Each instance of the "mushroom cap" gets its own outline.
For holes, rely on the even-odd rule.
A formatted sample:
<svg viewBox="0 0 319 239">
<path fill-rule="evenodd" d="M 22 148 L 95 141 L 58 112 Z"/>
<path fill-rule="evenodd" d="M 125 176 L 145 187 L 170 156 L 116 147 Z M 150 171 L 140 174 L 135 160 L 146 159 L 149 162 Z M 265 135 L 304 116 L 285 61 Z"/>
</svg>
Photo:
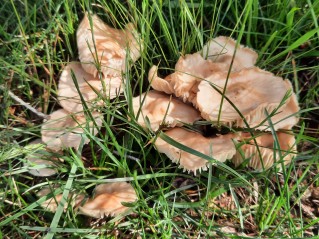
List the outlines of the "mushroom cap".
<svg viewBox="0 0 319 239">
<path fill-rule="evenodd" d="M 132 23 L 127 24 L 124 30 L 112 28 L 106 24 L 96 15 L 92 15 L 92 29 L 91 27 L 89 18 L 87 13 L 86 13 L 77 30 L 77 43 L 79 51 L 79 57 L 84 70 L 90 74 L 97 76 L 99 71 L 96 66 L 101 65 L 100 69 L 104 76 L 120 76 L 126 69 L 126 55 L 128 51 L 130 57 L 133 62 L 137 60 L 140 56 L 140 52 L 142 51 L 139 39 L 139 35 Z"/>
<path fill-rule="evenodd" d="M 54 150 L 59 150 L 65 147 L 71 147 L 78 148 L 80 144 L 82 138 L 81 134 L 83 133 L 87 123 L 88 123 L 90 134 L 96 134 L 101 126 L 103 119 L 103 114 L 96 112 L 91 112 L 92 115 L 98 128 L 95 127 L 94 123 L 81 114 L 71 114 L 64 109 L 60 109 L 50 114 L 50 119 L 43 124 L 41 128 L 42 140 L 45 144 L 46 143 L 48 148 Z M 84 144 L 88 143 L 90 139 L 86 138 L 84 140 Z"/>
<path fill-rule="evenodd" d="M 152 88 L 157 91 L 161 92 L 165 92 L 167 94 L 173 94 L 174 92 L 174 90 L 171 84 L 170 83 L 169 79 L 167 76 L 165 79 L 158 77 L 157 70 L 158 72 L 158 67 L 154 65 L 150 68 L 148 75 L 148 80 L 150 83 Z"/>
<path fill-rule="evenodd" d="M 220 36 L 213 39 L 208 42 L 203 48 L 200 52 L 205 59 L 208 59 L 214 62 L 226 63 L 229 67 L 235 51 L 236 47 L 236 41 L 229 37 Z M 253 50 L 242 45 L 239 45 L 236 51 L 236 54 L 233 62 L 232 69 L 234 71 L 238 71 L 244 68 L 248 68 L 254 66 L 258 58 L 258 54 Z"/>
<path fill-rule="evenodd" d="M 58 165 L 53 161 L 57 161 L 57 158 L 51 157 L 49 159 L 49 156 L 42 153 L 44 149 L 42 150 L 38 150 L 33 153 L 27 155 L 26 160 L 27 158 L 27 162 L 23 165 L 27 167 L 32 167 L 35 165 L 43 165 L 48 167 L 37 169 L 29 169 L 27 172 L 33 176 L 44 177 L 52 176 L 58 172 L 56 168 L 54 168 Z M 38 144 L 43 144 L 43 143 L 41 139 L 37 139 L 29 143 L 29 145 Z"/>
<path fill-rule="evenodd" d="M 174 128 L 164 132 L 170 137 L 176 141 L 188 147 L 200 152 L 217 160 L 223 162 L 231 158 L 235 155 L 236 151 L 234 143 L 232 142 L 232 138 L 237 137 L 233 134 L 223 135 L 207 138 L 202 135 L 198 133 L 189 131 L 182 128 Z M 155 145 L 157 149 L 161 153 L 165 153 L 174 163 L 179 163 L 181 168 L 188 171 L 193 171 L 195 174 L 197 170 L 206 170 L 207 168 L 208 161 L 202 158 L 189 153 L 173 146 L 168 143 L 160 138 L 157 138 Z"/>
<path fill-rule="evenodd" d="M 109 183 L 103 184 L 96 186 L 95 192 L 95 196 L 87 201 L 83 206 L 79 208 L 81 214 L 97 218 L 101 218 L 105 216 L 115 216 L 128 210 L 129 208 L 123 205 L 122 206 L 122 202 L 134 202 L 138 199 L 135 191 L 131 184 L 124 182 L 117 182 L 113 183 Z"/>
<path fill-rule="evenodd" d="M 58 194 L 54 196 L 53 196 L 42 203 L 41 206 L 43 208 L 54 213 L 55 212 L 56 212 L 58 206 L 62 199 L 63 194 Z M 70 206 L 73 208 L 77 208 L 85 198 L 85 195 L 83 194 L 70 193 L 68 196 L 68 200 L 67 201 L 64 205 L 64 210 L 65 210 Z M 38 198 L 39 197 L 43 197 L 51 193 L 52 192 L 53 194 L 52 188 L 46 187 L 45 187 L 37 193 Z"/>
<path fill-rule="evenodd" d="M 103 79 L 105 87 L 103 90 L 103 85 L 102 81 L 92 75 L 87 73 L 82 67 L 81 62 L 71 62 L 64 68 L 62 73 L 60 79 L 58 87 L 58 99 L 62 107 L 66 110 L 74 113 L 83 111 L 83 107 L 82 103 L 81 98 L 72 78 L 72 72 L 73 70 L 76 79 L 82 96 L 89 108 L 92 108 L 94 104 L 99 105 L 103 105 L 105 101 L 96 99 L 100 96 L 98 95 L 112 99 L 119 95 L 123 90 L 121 77 L 111 77 Z"/>
<path fill-rule="evenodd" d="M 266 110 L 270 113 L 278 107 L 282 101 L 287 91 L 287 83 L 279 77 L 274 76 L 272 73 L 264 71 L 255 67 L 248 69 L 244 69 L 239 72 L 230 73 L 225 94 L 228 99 L 232 102 L 245 118 L 251 128 L 256 126 L 266 119 L 265 110 Z M 227 73 L 222 72 L 213 74 L 206 81 L 202 81 L 198 86 L 199 92 L 197 93 L 196 104 L 203 118 L 213 121 L 217 121 L 221 104 L 222 95 L 211 86 L 210 83 L 214 85 L 222 92 L 226 83 Z M 221 123 L 228 124 L 235 122 L 236 126 L 241 127 L 246 127 L 236 109 L 224 98 L 220 119 Z"/>
<path fill-rule="evenodd" d="M 191 124 L 197 120 L 201 119 L 199 112 L 191 106 L 186 104 L 179 100 L 157 91 L 150 91 L 134 98 L 133 99 L 133 108 L 135 116 L 139 113 L 137 121 L 143 128 L 147 128 L 147 123 L 146 116 L 150 123 L 151 129 L 155 131 L 163 124 L 169 127 L 181 126 L 185 123 Z"/>
<path fill-rule="evenodd" d="M 228 71 L 228 65 L 223 63 L 214 63 L 209 60 L 205 60 L 198 52 L 193 54 L 188 54 L 184 56 L 181 56 L 175 66 L 175 72 L 169 75 L 163 79 L 157 76 L 157 67 L 153 66 L 150 70 L 148 79 L 153 89 L 164 92 L 168 94 L 172 94 L 173 93 L 184 101 L 193 102 L 196 96 L 198 89 L 198 85 L 201 80 L 211 75 L 212 73 L 222 71 Z"/>
<path fill-rule="evenodd" d="M 274 136 L 270 133 L 261 133 L 260 135 L 256 135 L 255 138 L 258 148 L 254 141 L 249 133 L 242 133 L 238 140 L 243 141 L 248 141 L 248 142 L 240 146 L 240 150 L 243 152 L 243 156 L 238 150 L 232 161 L 236 167 L 248 159 L 249 161 L 248 165 L 253 168 L 257 170 L 261 170 L 270 168 L 273 164 L 277 161 L 283 160 L 285 165 L 291 162 L 292 159 L 297 152 L 295 139 L 294 135 L 290 132 L 276 132 L 276 133 L 280 147 L 280 150 L 276 149 L 274 152 Z"/>
</svg>

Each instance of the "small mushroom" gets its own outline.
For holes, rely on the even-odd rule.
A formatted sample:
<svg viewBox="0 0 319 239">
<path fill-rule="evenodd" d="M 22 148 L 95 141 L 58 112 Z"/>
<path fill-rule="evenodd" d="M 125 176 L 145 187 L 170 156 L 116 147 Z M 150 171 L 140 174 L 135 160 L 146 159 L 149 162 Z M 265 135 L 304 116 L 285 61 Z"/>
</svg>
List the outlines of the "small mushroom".
<svg viewBox="0 0 319 239">
<path fill-rule="evenodd" d="M 239 148 L 236 154 L 232 160 L 236 167 L 243 163 L 244 161 L 249 160 L 247 165 L 257 170 L 262 170 L 270 168 L 275 162 L 280 162 L 282 159 L 285 165 L 291 162 L 292 159 L 297 152 L 296 148 L 296 144 L 294 135 L 290 132 L 275 132 L 279 143 L 280 149 L 274 147 L 274 136 L 270 133 L 262 133 L 254 137 L 256 141 L 257 146 L 249 133 L 242 133 L 238 140 L 243 142 L 239 144 Z"/>
<path fill-rule="evenodd" d="M 43 177 L 48 177 L 53 175 L 57 173 L 58 172 L 56 168 L 58 159 L 54 157 L 48 155 L 49 152 L 44 148 L 44 149 L 37 150 L 33 153 L 27 155 L 26 160 L 27 158 L 27 162 L 23 165 L 29 168 L 30 167 L 42 165 L 46 166 L 47 167 L 36 169 L 32 169 L 32 168 L 27 171 L 30 174 L 34 176 Z M 29 145 L 43 144 L 42 140 L 41 139 L 37 139 L 29 143 Z"/>
<path fill-rule="evenodd" d="M 199 112 L 191 106 L 186 104 L 179 100 L 157 91 L 150 91 L 134 98 L 133 101 L 133 108 L 135 116 L 139 115 L 138 116 L 137 121 L 143 128 L 147 128 L 147 121 L 149 121 L 151 129 L 155 131 L 162 125 L 170 127 L 181 126 L 185 123 L 189 124 L 193 123 L 201 118 Z"/>
<path fill-rule="evenodd" d="M 78 28 L 77 33 L 77 43 L 79 51 L 79 57 L 84 70 L 95 77 L 97 77 L 99 70 L 106 76 L 121 76 L 122 72 L 126 70 L 127 52 L 129 52 L 129 58 L 134 62 L 139 58 L 142 50 L 141 43 L 139 39 L 139 35 L 132 23 L 128 23 L 123 30 L 113 28 L 104 23 L 97 15 L 91 15 L 92 25 L 91 26 L 88 14 L 85 15 Z"/>
<path fill-rule="evenodd" d="M 87 118 L 82 114 L 71 114 L 64 109 L 60 109 L 50 114 L 50 119 L 43 124 L 41 128 L 42 140 L 45 144 L 46 143 L 48 148 L 54 150 L 59 150 L 65 147 L 71 147 L 78 148 L 81 142 L 82 135 L 88 123 L 89 128 L 89 132 L 94 135 L 97 133 L 102 124 L 103 117 L 101 113 L 95 112 L 90 112 L 94 118 L 95 124 Z M 84 140 L 84 144 L 88 143 L 90 139 L 86 138 Z"/>
<path fill-rule="evenodd" d="M 209 41 L 203 48 L 200 52 L 205 59 L 208 59 L 214 62 L 225 63 L 230 66 L 236 47 L 236 41 L 228 37 L 220 36 Z M 237 71 L 254 66 L 259 55 L 253 50 L 249 48 L 239 45 L 236 52 L 232 67 L 232 71 Z"/>
<path fill-rule="evenodd" d="M 269 114 L 276 109 L 279 112 L 285 104 L 278 108 L 288 90 L 289 90 L 287 80 L 282 80 L 282 78 L 274 76 L 272 73 L 261 70 L 255 67 L 256 68 L 244 69 L 239 72 L 230 73 L 226 89 L 225 95 L 235 106 L 241 113 L 251 128 L 256 127 L 263 130 L 269 128 L 264 125 L 260 126 L 258 125 L 264 121 L 267 125 L 267 116 L 264 111 L 267 110 Z M 221 105 L 222 99 L 222 94 L 213 88 L 211 85 L 212 84 L 222 92 L 223 92 L 226 83 L 227 73 L 222 72 L 212 74 L 210 77 L 200 83 L 198 87 L 199 90 L 197 94 L 196 105 L 201 113 L 202 117 L 208 120 L 214 121 L 218 121 L 218 117 L 221 123 L 232 125 L 234 121 L 236 127 L 246 127 L 239 114 L 229 101 L 224 98 L 222 107 Z M 221 107 L 221 114 L 219 118 L 219 111 Z M 277 130 L 278 126 L 274 125 L 275 129 Z"/>
<path fill-rule="evenodd" d="M 83 206 L 79 208 L 81 214 L 96 218 L 101 218 L 105 216 L 116 216 L 127 211 L 129 208 L 121 204 L 124 202 L 128 202 L 131 203 L 137 201 L 137 196 L 135 191 L 133 187 L 129 183 L 123 182 L 116 182 L 114 183 L 109 183 L 98 185 L 95 189 L 95 196 L 87 201 Z"/>
<path fill-rule="evenodd" d="M 164 132 L 170 137 L 176 141 L 188 147 L 200 152 L 217 160 L 223 162 L 231 158 L 235 155 L 236 151 L 235 146 L 232 140 L 236 135 L 231 134 L 212 137 L 207 138 L 202 135 L 198 133 L 189 131 L 182 128 L 175 128 Z M 160 153 L 165 153 L 174 163 L 179 163 L 181 168 L 188 171 L 193 171 L 196 175 L 196 171 L 206 170 L 207 168 L 208 161 L 202 158 L 189 153 L 173 146 L 168 143 L 160 138 L 157 138 L 155 145 L 157 149 Z"/>
<path fill-rule="evenodd" d="M 103 79 L 102 81 L 90 74 L 83 70 L 82 66 L 80 62 L 70 62 L 64 69 L 61 75 L 58 87 L 58 100 L 63 108 L 68 111 L 74 113 L 83 111 L 83 107 L 80 95 L 74 83 L 72 76 L 72 71 L 74 74 L 76 79 L 82 96 L 89 108 L 93 108 L 94 102 L 98 105 L 103 105 L 104 103 L 102 99 L 98 100 L 96 99 L 100 96 L 112 99 L 119 95 L 123 90 L 121 77 L 111 77 Z"/>
<path fill-rule="evenodd" d="M 58 207 L 58 206 L 62 199 L 63 195 L 61 194 L 56 194 L 58 195 L 53 196 L 45 201 L 41 204 L 41 207 L 51 212 L 55 213 Z M 64 210 L 65 210 L 69 207 L 76 208 L 80 205 L 83 200 L 84 200 L 85 196 L 84 194 L 80 194 L 72 193 L 73 192 L 69 193 L 67 201 L 64 205 Z M 40 198 L 49 195 L 50 193 L 54 193 L 55 186 L 54 188 L 45 187 L 37 193 L 37 196 Z"/>
</svg>

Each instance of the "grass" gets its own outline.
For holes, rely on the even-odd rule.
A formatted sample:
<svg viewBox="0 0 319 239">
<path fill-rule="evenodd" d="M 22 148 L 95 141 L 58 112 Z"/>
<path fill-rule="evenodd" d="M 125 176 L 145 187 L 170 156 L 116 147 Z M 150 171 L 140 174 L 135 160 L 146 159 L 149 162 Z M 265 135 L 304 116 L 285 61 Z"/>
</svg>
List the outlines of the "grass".
<svg viewBox="0 0 319 239">
<path fill-rule="evenodd" d="M 249 0 L 245 1 L 195 1 L 125 1 L 47 1 L 33 0 L 17 1 L 9 0 L 0 5 L 0 129 L 0 238 L 197 238 L 300 238 L 307 237 L 318 238 L 319 214 L 318 208 L 319 164 L 318 116 L 319 88 L 319 31 L 318 26 L 319 0 L 286 1 L 282 0 L 270 1 Z M 301 106 L 300 122 L 294 129 L 299 152 L 291 164 L 278 173 L 276 166 L 264 172 L 258 172 L 242 167 L 235 169 L 231 163 L 221 163 L 196 176 L 185 173 L 163 155 L 158 154 L 150 143 L 156 135 L 144 131 L 133 121 L 129 121 L 127 116 L 131 116 L 132 98 L 149 89 L 147 80 L 148 69 L 154 64 L 159 64 L 161 74 L 165 75 L 171 73 L 178 58 L 182 55 L 200 50 L 207 40 L 218 35 L 231 36 L 259 53 L 258 66 L 292 81 Z M 142 56 L 130 70 L 126 77 L 129 83 L 123 96 L 110 102 L 105 100 L 106 107 L 99 108 L 104 115 L 103 127 L 97 135 L 92 135 L 87 129 L 84 137 L 90 138 L 92 142 L 77 149 L 69 149 L 64 152 L 64 163 L 60 164 L 58 176 L 46 178 L 37 178 L 28 174 L 23 166 L 26 156 L 36 149 L 26 145 L 32 140 L 39 137 L 42 119 L 10 97 L 8 90 L 43 113 L 48 114 L 59 108 L 56 98 L 59 76 L 66 63 L 78 58 L 75 31 L 86 10 L 96 13 L 108 24 L 119 28 L 129 21 L 136 23 L 143 40 L 144 50 Z M 64 213 L 61 205 L 55 214 L 46 211 L 38 205 L 46 199 L 36 197 L 36 191 L 46 185 L 60 185 L 56 192 L 66 196 L 73 191 L 91 193 L 96 184 L 112 181 L 129 181 L 136 190 L 139 200 L 131 206 L 132 214 L 114 218 L 94 219 L 79 215 L 70 207 Z M 183 148 L 195 154 L 194 150 Z"/>
</svg>

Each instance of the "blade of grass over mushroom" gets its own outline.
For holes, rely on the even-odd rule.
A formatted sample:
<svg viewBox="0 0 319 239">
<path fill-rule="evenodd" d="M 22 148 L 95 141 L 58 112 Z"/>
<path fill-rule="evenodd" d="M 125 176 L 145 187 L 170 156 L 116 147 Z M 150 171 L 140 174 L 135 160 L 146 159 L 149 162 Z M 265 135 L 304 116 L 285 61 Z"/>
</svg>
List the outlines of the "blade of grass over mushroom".
<svg viewBox="0 0 319 239">
<path fill-rule="evenodd" d="M 229 173 L 239 178 L 243 181 L 242 182 L 249 186 L 251 186 L 251 185 L 248 181 L 235 171 L 223 163 L 220 162 L 200 152 L 186 146 L 176 141 L 165 134 L 166 133 L 160 132 L 159 137 L 165 141 L 166 142 L 172 145 L 177 148 L 194 155 L 196 156 L 204 159 L 211 162 L 213 164 L 224 171 Z"/>
</svg>

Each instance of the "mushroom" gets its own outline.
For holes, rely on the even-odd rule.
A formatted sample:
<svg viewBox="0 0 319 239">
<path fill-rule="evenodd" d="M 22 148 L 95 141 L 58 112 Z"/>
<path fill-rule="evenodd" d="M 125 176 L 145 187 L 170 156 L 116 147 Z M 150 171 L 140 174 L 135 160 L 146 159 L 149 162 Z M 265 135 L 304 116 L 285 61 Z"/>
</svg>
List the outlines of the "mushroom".
<svg viewBox="0 0 319 239">
<path fill-rule="evenodd" d="M 155 131 L 162 125 L 170 127 L 181 126 L 185 123 L 189 124 L 193 123 L 201 118 L 199 112 L 191 106 L 186 104 L 175 98 L 167 95 L 160 92 L 154 91 L 150 91 L 148 92 L 136 97 L 133 100 L 133 108 L 135 116 L 139 115 L 138 116 L 137 121 L 143 128 L 147 128 L 147 122 L 149 121 L 151 129 Z"/>
<path fill-rule="evenodd" d="M 56 194 L 58 195 L 53 195 L 53 196 L 42 203 L 41 202 L 41 206 L 45 209 L 54 213 L 57 209 L 59 204 L 62 200 L 63 194 Z M 77 208 L 81 203 L 84 200 L 85 196 L 84 194 L 69 193 L 67 201 L 64 205 L 64 209 L 65 211 L 68 207 Z M 37 193 L 38 198 L 44 197 L 54 192 L 53 190 L 57 188 L 55 187 L 51 188 L 47 187 L 45 187 Z"/>
<path fill-rule="evenodd" d="M 95 77 L 97 77 L 99 70 L 106 76 L 121 76 L 122 72 L 126 70 L 127 52 L 129 52 L 129 57 L 132 61 L 134 63 L 140 56 L 142 49 L 137 31 L 132 23 L 128 23 L 123 30 L 113 28 L 104 23 L 97 15 L 91 15 L 92 24 L 91 26 L 88 14 L 86 13 L 77 30 L 77 43 L 79 51 L 79 57 L 84 70 Z"/>
<path fill-rule="evenodd" d="M 56 170 L 57 165 L 55 161 L 58 161 L 58 159 L 54 157 L 48 155 L 49 151 L 48 153 L 46 149 L 39 148 L 39 149 L 27 155 L 26 159 L 27 161 L 24 165 L 25 167 L 30 168 L 27 172 L 32 175 L 35 176 L 42 177 L 46 177 L 51 176 L 57 173 L 57 168 Z M 37 139 L 29 143 L 29 145 L 35 145 L 40 144 L 38 145 L 43 145 L 43 143 L 41 139 Z M 45 166 L 45 167 L 37 169 L 32 169 L 34 165 L 35 166 L 39 166 L 41 165 Z"/>
<path fill-rule="evenodd" d="M 264 111 L 267 110 L 269 114 L 275 110 L 280 111 L 287 102 L 278 109 L 287 91 L 290 90 L 288 80 L 282 80 L 282 78 L 274 76 L 272 73 L 261 70 L 255 67 L 248 69 L 244 69 L 238 72 L 230 73 L 226 87 L 225 96 L 234 104 L 238 111 L 240 111 L 249 125 L 250 128 L 257 127 L 256 129 L 267 129 L 267 116 Z M 198 87 L 199 90 L 196 99 L 196 105 L 201 113 L 202 117 L 208 120 L 216 121 L 220 118 L 220 123 L 232 125 L 234 121 L 236 127 L 246 127 L 240 115 L 227 99 L 224 98 L 222 107 L 221 105 L 222 99 L 222 95 L 220 92 L 223 92 L 226 83 L 227 73 L 223 72 L 219 72 L 213 74 L 208 78 L 200 83 Z M 218 88 L 220 93 L 212 87 L 211 84 Z M 259 124 L 264 121 L 265 121 L 264 125 L 259 126 Z M 278 124 L 273 127 L 278 130 Z M 221 112 L 219 111 L 221 107 Z"/>
<path fill-rule="evenodd" d="M 225 63 L 230 66 L 232 59 L 236 49 L 235 55 L 232 67 L 232 71 L 237 71 L 254 66 L 259 55 L 253 50 L 244 46 L 240 45 L 236 48 L 236 44 L 236 41 L 228 37 L 220 36 L 213 39 L 208 42 L 203 48 L 200 52 L 205 59 L 208 59 L 214 62 Z"/>
<path fill-rule="evenodd" d="M 95 196 L 87 201 L 82 207 L 79 207 L 80 213 L 89 216 L 97 218 L 101 218 L 105 216 L 116 216 L 127 211 L 129 208 L 121 204 L 124 202 L 128 202 L 131 203 L 137 201 L 137 196 L 135 191 L 133 187 L 129 183 L 123 182 L 115 182 L 113 183 L 109 183 L 103 184 L 96 186 L 95 191 Z"/>
<path fill-rule="evenodd" d="M 54 150 L 59 150 L 64 147 L 71 147 L 78 148 L 81 142 L 83 131 L 84 133 L 84 128 L 89 127 L 89 132 L 94 135 L 97 133 L 102 124 L 103 117 L 101 113 L 95 112 L 91 112 L 95 122 L 95 124 L 83 114 L 71 114 L 64 109 L 60 109 L 50 114 L 50 119 L 43 124 L 41 128 L 42 140 L 45 144 L 46 143 L 48 148 Z M 89 139 L 85 137 L 84 140 L 84 144 L 88 144 Z"/>
<path fill-rule="evenodd" d="M 82 66 L 80 62 L 70 62 L 64 69 L 61 75 L 58 87 L 58 100 L 63 108 L 68 111 L 74 113 L 83 111 L 83 107 L 81 99 L 79 93 L 80 91 L 82 96 L 89 108 L 92 108 L 95 101 L 97 105 L 103 105 L 104 103 L 102 99 L 98 100 L 96 99 L 100 96 L 112 99 L 119 95 L 123 90 L 121 77 L 108 77 L 100 80 L 92 75 L 83 70 Z M 72 78 L 72 72 L 74 73 L 75 79 L 78 83 L 79 91 L 77 89 Z"/>
<path fill-rule="evenodd" d="M 172 94 L 173 93 L 184 101 L 192 102 L 196 96 L 198 89 L 198 85 L 201 80 L 209 76 L 214 72 L 227 71 L 229 66 L 223 63 L 214 63 L 208 60 L 205 60 L 198 52 L 193 54 L 188 54 L 184 56 L 181 56 L 175 66 L 175 72 L 171 74 L 163 79 L 157 76 L 157 68 L 158 67 L 154 66 L 150 69 L 148 79 L 153 89 L 164 92 L 168 94 Z"/>
<path fill-rule="evenodd" d="M 274 147 L 274 136 L 270 133 L 261 133 L 253 137 L 248 133 L 242 133 L 238 140 L 243 143 L 239 143 L 239 148 L 236 153 L 232 160 L 232 161 L 236 167 L 243 163 L 244 161 L 249 160 L 248 163 L 249 166 L 257 170 L 262 170 L 270 168 L 275 162 L 279 162 L 282 160 L 285 165 L 291 162 L 292 159 L 296 153 L 296 144 L 294 135 L 290 132 L 276 132 L 276 136 L 279 143 L 280 149 Z M 257 144 L 257 146 L 253 139 L 254 137 Z"/>
<path fill-rule="evenodd" d="M 236 135 L 232 134 L 216 136 L 207 138 L 202 135 L 198 133 L 189 131 L 182 128 L 175 128 L 169 130 L 165 132 L 167 136 L 184 145 L 190 148 L 200 152 L 217 160 L 217 161 L 224 162 L 228 159 L 230 159 L 235 155 L 236 151 L 235 146 L 232 140 Z M 157 138 L 155 145 L 157 149 L 160 153 L 164 153 L 174 162 L 179 164 L 182 169 L 189 171 L 193 171 L 196 175 L 196 171 L 206 170 L 207 168 L 208 161 L 202 158 L 182 150 L 168 143 L 161 138 Z"/>
</svg>

